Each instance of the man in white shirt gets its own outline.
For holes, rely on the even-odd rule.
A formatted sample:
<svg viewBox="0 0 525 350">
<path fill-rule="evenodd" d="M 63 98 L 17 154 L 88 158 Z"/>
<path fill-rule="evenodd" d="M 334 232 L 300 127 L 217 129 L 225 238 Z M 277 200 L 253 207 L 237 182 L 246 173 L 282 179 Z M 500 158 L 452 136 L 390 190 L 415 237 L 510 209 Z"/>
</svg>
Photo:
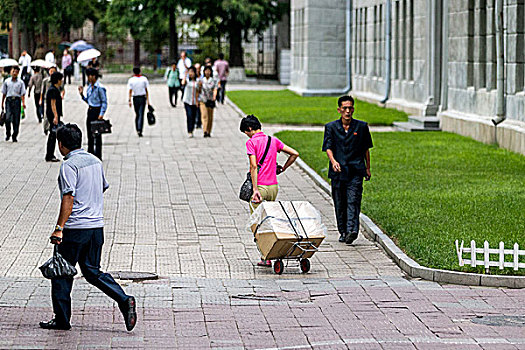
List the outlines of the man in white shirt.
<svg viewBox="0 0 525 350">
<path fill-rule="evenodd" d="M 54 64 L 56 64 L 54 52 L 53 48 L 52 50 L 51 50 L 47 53 L 45 57 L 45 61 Z"/>
<path fill-rule="evenodd" d="M 31 67 L 31 63 L 32 59 L 30 55 L 28 54 L 26 50 L 24 50 L 19 58 L 19 64 L 22 70 L 21 73 L 21 79 L 24 83 L 26 89 L 27 88 L 31 75 L 32 70 Z"/>
<path fill-rule="evenodd" d="M 180 58 L 177 64 L 177 69 L 179 70 L 180 76 L 181 89 L 182 93 L 181 98 L 182 99 L 184 95 L 184 90 L 188 76 L 188 69 L 191 67 L 192 63 L 191 59 L 188 58 L 185 51 L 181 51 Z"/>
<path fill-rule="evenodd" d="M 133 102 L 136 117 L 135 120 L 136 130 L 139 137 L 143 137 L 142 133 L 143 129 L 145 108 L 148 103 L 149 106 L 149 95 L 148 91 L 149 83 L 148 79 L 144 76 L 142 76 L 140 68 L 136 67 L 133 70 L 134 75 L 128 81 L 129 98 L 128 102 L 130 108 Z"/>
</svg>

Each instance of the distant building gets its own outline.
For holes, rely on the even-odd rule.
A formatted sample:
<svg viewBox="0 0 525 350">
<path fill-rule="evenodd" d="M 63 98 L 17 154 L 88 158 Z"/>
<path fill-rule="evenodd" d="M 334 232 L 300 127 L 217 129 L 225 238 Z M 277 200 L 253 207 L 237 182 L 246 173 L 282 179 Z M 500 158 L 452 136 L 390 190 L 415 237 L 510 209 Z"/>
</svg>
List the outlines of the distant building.
<svg viewBox="0 0 525 350">
<path fill-rule="evenodd" d="M 390 89 L 386 85 L 387 1 L 371 0 L 291 0 L 291 56 L 292 68 L 290 89 L 304 95 L 339 94 L 351 86 L 351 93 L 359 98 L 378 103 L 386 99 L 386 105 L 404 110 L 411 114 L 413 124 L 431 126 L 438 123 L 443 130 L 455 132 L 488 143 L 497 142 L 503 147 L 525 154 L 525 5 L 523 1 L 505 1 L 504 12 L 505 97 L 504 102 L 506 120 L 496 128 L 490 120 L 496 115 L 496 24 L 495 0 L 392 0 L 390 16 L 391 30 Z"/>
</svg>

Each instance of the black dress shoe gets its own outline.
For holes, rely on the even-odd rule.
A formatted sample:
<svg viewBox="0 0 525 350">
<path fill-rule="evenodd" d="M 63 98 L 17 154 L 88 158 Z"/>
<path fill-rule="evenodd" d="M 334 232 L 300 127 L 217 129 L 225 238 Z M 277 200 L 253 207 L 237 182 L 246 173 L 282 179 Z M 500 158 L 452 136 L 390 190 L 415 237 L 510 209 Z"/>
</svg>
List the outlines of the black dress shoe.
<svg viewBox="0 0 525 350">
<path fill-rule="evenodd" d="M 45 322 L 43 321 L 39 323 L 39 326 L 44 329 L 59 330 L 67 330 L 71 329 L 71 325 L 67 324 L 61 324 L 56 322 L 55 319 L 53 319 L 47 322 Z"/>
<path fill-rule="evenodd" d="M 341 233 L 338 241 L 342 243 L 344 243 L 346 240 L 346 234 L 342 233 L 342 235 Z"/>
<path fill-rule="evenodd" d="M 138 137 L 143 137 L 143 136 L 142 132 L 138 132 Z"/>
<path fill-rule="evenodd" d="M 358 233 L 354 232 L 350 233 L 346 236 L 346 244 L 351 244 L 357 239 L 358 235 Z"/>
<path fill-rule="evenodd" d="M 10 137 L 11 136 L 6 136 L 5 141 L 9 141 Z"/>
<path fill-rule="evenodd" d="M 124 317 L 126 328 L 129 331 L 133 330 L 136 324 L 137 320 L 136 307 L 136 303 L 135 298 L 132 296 L 127 299 L 125 303 L 121 305 L 119 305 L 119 307 Z"/>
<path fill-rule="evenodd" d="M 17 139 L 13 137 L 12 140 L 12 142 L 16 143 L 17 141 Z"/>
<path fill-rule="evenodd" d="M 54 158 L 46 159 L 46 162 L 60 162 L 60 160 L 55 157 Z"/>
</svg>

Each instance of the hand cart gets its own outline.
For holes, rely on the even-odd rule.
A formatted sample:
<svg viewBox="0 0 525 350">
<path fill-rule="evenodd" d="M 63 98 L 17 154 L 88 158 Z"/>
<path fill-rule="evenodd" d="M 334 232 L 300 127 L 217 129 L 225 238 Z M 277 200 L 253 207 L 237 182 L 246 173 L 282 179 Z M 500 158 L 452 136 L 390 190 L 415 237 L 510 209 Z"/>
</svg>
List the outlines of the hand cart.
<svg viewBox="0 0 525 350">
<path fill-rule="evenodd" d="M 320 213 L 308 202 L 263 202 L 252 215 L 250 228 L 254 234 L 258 249 L 263 259 L 268 260 L 274 260 L 273 268 L 275 273 L 280 275 L 284 272 L 285 262 L 287 267 L 290 260 L 297 260 L 301 270 L 304 274 L 310 271 L 310 258 L 317 252 L 321 243 L 325 239 L 326 228 L 321 222 Z"/>
</svg>

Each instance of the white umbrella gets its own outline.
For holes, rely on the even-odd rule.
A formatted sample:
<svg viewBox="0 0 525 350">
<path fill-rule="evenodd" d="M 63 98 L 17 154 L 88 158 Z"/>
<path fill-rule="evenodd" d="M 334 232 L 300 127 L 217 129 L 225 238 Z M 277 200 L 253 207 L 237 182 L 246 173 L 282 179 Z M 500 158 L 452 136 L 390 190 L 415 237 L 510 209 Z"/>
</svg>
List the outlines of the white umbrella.
<svg viewBox="0 0 525 350">
<path fill-rule="evenodd" d="M 83 51 L 78 55 L 77 60 L 78 62 L 87 61 L 100 56 L 101 54 L 101 52 L 96 49 L 90 49 Z"/>
<path fill-rule="evenodd" d="M 9 58 L 5 58 L 7 59 L 1 59 L 0 62 L 0 67 L 7 67 L 14 66 L 18 66 L 18 62 L 16 60 Z"/>
<path fill-rule="evenodd" d="M 37 59 L 37 60 L 31 62 L 31 66 L 34 67 L 39 67 L 43 68 L 48 69 L 52 67 L 56 67 L 56 65 L 52 63 L 45 61 L 41 59 Z"/>
</svg>

